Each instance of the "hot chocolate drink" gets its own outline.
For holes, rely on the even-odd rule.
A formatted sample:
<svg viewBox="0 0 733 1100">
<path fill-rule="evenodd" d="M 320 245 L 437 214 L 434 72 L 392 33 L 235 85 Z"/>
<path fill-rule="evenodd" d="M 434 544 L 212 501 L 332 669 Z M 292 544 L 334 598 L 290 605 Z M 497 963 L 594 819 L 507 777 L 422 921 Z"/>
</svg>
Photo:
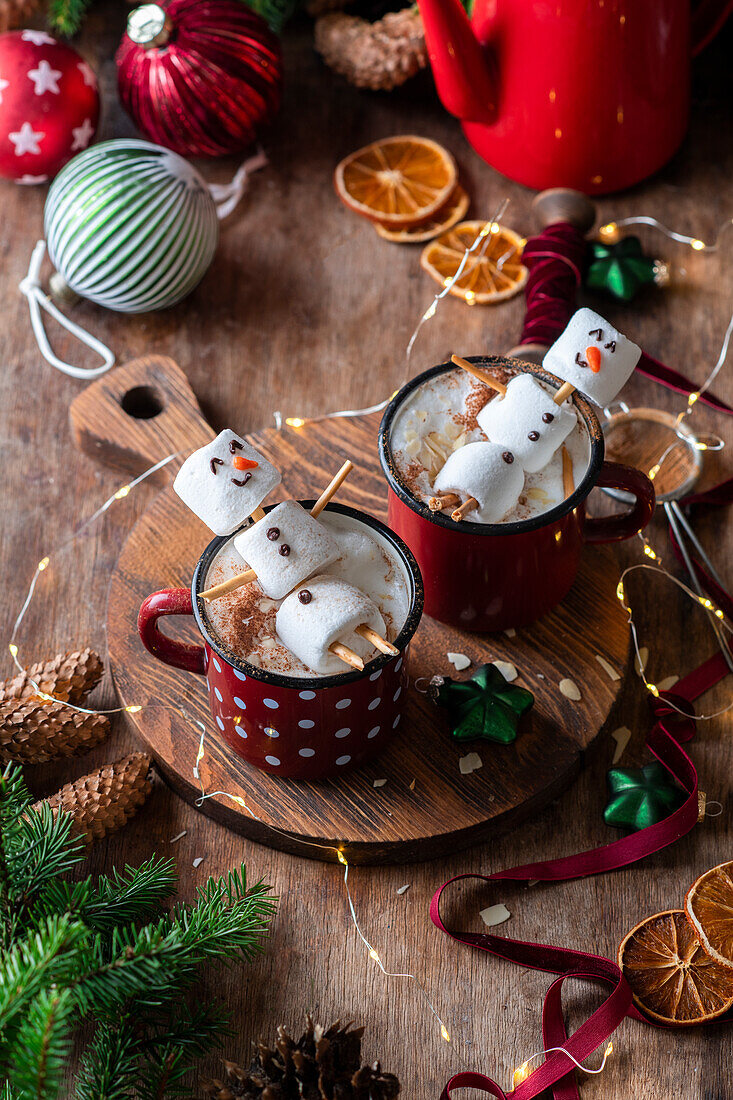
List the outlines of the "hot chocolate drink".
<svg viewBox="0 0 733 1100">
<path fill-rule="evenodd" d="M 587 430 L 569 400 L 558 406 L 553 403 L 554 390 L 531 376 L 511 373 L 507 368 L 491 368 L 498 383 L 508 391 L 504 397 L 459 367 L 427 379 L 403 403 L 394 418 L 389 439 L 397 473 L 405 488 L 416 498 L 429 506 L 439 492 L 459 498 L 469 493 L 479 505 L 461 517 L 473 523 L 508 523 L 529 519 L 552 509 L 566 498 L 569 478 L 578 486 L 588 467 L 591 452 Z M 515 409 L 510 422 L 518 440 L 495 438 L 490 426 L 505 401 L 508 413 Z M 518 420 L 528 419 L 517 432 Z"/>
<path fill-rule="evenodd" d="M 393 642 L 405 624 L 410 604 L 410 584 L 403 565 L 385 539 L 372 527 L 327 508 L 318 518 L 338 548 L 338 556 L 318 569 L 317 575 L 300 583 L 281 599 L 266 596 L 258 581 L 254 581 L 206 605 L 205 614 L 212 631 L 233 656 L 253 666 L 284 675 L 298 677 L 326 676 L 349 672 L 349 667 L 329 652 L 331 619 L 337 624 L 341 604 L 348 623 L 352 602 L 360 600 L 371 607 L 373 627 L 389 642 Z M 245 565 L 231 538 L 224 545 L 213 560 L 205 579 L 206 587 L 217 585 L 240 573 Z M 287 648 L 277 631 L 278 613 L 285 603 L 280 626 L 290 642 L 290 632 L 303 631 L 311 665 L 306 665 Z M 375 657 L 375 648 L 367 638 L 353 630 L 345 638 L 340 631 L 338 638 L 367 663 Z M 354 618 L 368 623 L 366 612 Z M 239 546 L 245 546 L 239 535 Z"/>
</svg>

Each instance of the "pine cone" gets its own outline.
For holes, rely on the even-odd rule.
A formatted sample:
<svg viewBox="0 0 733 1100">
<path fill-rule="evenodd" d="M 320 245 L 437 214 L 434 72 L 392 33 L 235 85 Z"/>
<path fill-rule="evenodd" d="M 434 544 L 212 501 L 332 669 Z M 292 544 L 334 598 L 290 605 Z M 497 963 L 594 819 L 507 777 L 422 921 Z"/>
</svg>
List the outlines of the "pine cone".
<svg viewBox="0 0 733 1100">
<path fill-rule="evenodd" d="M 315 24 L 315 46 L 327 65 L 357 87 L 379 90 L 390 90 L 402 84 L 427 65 L 427 52 L 421 18 L 418 9 L 410 7 L 400 11 L 389 13 L 376 23 L 370 23 L 364 19 L 339 12 L 320 17 Z"/>
<path fill-rule="evenodd" d="M 16 28 L 27 22 L 40 6 L 40 0 L 0 0 L 0 33 Z"/>
<path fill-rule="evenodd" d="M 31 699 L 0 707 L 0 762 L 5 763 L 12 761 L 31 764 L 39 764 L 63 757 L 81 755 L 102 742 L 109 734 L 110 722 L 106 715 L 81 713 L 59 702 L 48 703 Z"/>
<path fill-rule="evenodd" d="M 257 1047 L 257 1053 L 248 1071 L 231 1062 L 225 1061 L 227 1081 L 215 1080 L 204 1083 L 205 1092 L 216 1100 L 339 1100 L 394 1100 L 400 1092 L 399 1080 L 393 1075 L 383 1073 L 378 1062 L 371 1066 L 361 1066 L 361 1041 L 364 1029 L 349 1030 L 349 1024 L 342 1028 L 339 1020 L 326 1031 L 308 1015 L 306 1031 L 296 1043 L 284 1028 L 279 1026 L 276 1050 L 269 1049 L 261 1040 Z"/>
<path fill-rule="evenodd" d="M 90 842 L 98 840 L 120 828 L 130 820 L 145 801 L 152 790 L 151 767 L 151 758 L 148 754 L 136 752 L 67 784 L 47 800 L 53 810 L 60 808 L 73 816 L 76 828 Z M 33 805 L 33 810 L 40 810 L 41 802 Z"/>
<path fill-rule="evenodd" d="M 16 700 L 25 700 L 37 697 L 38 689 L 64 702 L 70 702 L 77 705 L 89 694 L 102 678 L 104 666 L 98 654 L 88 647 L 80 651 L 60 653 L 50 660 L 36 663 L 14 677 L 0 684 L 0 708 Z"/>
</svg>

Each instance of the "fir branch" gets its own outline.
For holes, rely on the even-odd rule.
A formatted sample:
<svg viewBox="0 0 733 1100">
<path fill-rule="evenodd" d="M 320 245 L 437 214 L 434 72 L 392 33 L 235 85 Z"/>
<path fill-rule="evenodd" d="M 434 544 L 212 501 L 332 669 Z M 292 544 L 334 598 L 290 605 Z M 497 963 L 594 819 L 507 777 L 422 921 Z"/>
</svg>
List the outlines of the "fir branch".
<svg viewBox="0 0 733 1100">
<path fill-rule="evenodd" d="M 130 1021 L 122 1021 L 122 1025 L 103 1024 L 99 1026 L 92 1042 L 85 1053 L 76 1083 L 75 1100 L 132 1100 L 138 1072 L 138 1052 L 135 1031 Z"/>
<path fill-rule="evenodd" d="M 137 868 L 126 866 L 121 874 L 115 869 L 111 877 L 100 876 L 95 887 L 91 879 L 72 884 L 59 879 L 50 884 L 39 900 L 40 909 L 47 914 L 67 912 L 75 916 L 96 932 L 109 936 L 118 926 L 152 920 L 160 915 L 165 902 L 176 890 L 177 876 L 174 861 L 154 856 Z"/>
<path fill-rule="evenodd" d="M 13 1018 L 48 985 L 54 983 L 65 983 L 74 978 L 80 966 L 80 951 L 89 934 L 83 925 L 68 918 L 49 918 L 45 925 L 32 932 L 24 939 L 17 942 L 0 960 L 0 1035 L 5 1032 Z"/>
<path fill-rule="evenodd" d="M 200 961 L 217 959 L 223 961 L 243 955 L 248 961 L 262 950 L 262 939 L 267 936 L 269 923 L 275 911 L 277 899 L 269 892 L 271 888 L 260 880 L 248 890 L 246 883 L 246 868 L 243 863 L 238 870 L 231 870 L 228 875 L 217 880 L 210 878 L 204 887 L 197 888 L 197 904 L 193 907 L 177 906 L 171 917 L 172 926 L 178 929 L 185 942 L 195 948 Z"/>
<path fill-rule="evenodd" d="M 13 1086 L 23 1098 L 38 1100 L 49 1100 L 58 1095 L 71 1045 L 71 1031 L 75 1008 L 70 990 L 53 988 L 42 991 L 31 1004 L 27 1015 L 17 1032 L 14 1044 L 14 1055 L 8 1074 Z"/>
<path fill-rule="evenodd" d="M 68 37 L 75 35 L 79 30 L 88 9 L 91 5 L 92 0 L 49 0 L 47 11 L 47 22 L 50 29 L 56 33 Z"/>
</svg>

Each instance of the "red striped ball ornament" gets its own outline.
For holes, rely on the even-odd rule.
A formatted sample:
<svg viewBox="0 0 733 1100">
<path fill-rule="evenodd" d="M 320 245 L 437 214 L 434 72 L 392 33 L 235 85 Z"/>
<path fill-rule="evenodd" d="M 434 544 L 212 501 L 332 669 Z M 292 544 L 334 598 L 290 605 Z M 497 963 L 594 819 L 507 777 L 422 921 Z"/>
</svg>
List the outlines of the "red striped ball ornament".
<svg viewBox="0 0 733 1100">
<path fill-rule="evenodd" d="M 171 0 L 166 5 L 146 4 L 130 13 L 126 32 L 116 56 L 120 99 L 140 130 L 150 139 L 185 156 L 217 157 L 242 151 L 252 143 L 257 131 L 275 115 L 281 102 L 282 65 L 279 41 L 263 20 L 240 0 Z"/>
</svg>

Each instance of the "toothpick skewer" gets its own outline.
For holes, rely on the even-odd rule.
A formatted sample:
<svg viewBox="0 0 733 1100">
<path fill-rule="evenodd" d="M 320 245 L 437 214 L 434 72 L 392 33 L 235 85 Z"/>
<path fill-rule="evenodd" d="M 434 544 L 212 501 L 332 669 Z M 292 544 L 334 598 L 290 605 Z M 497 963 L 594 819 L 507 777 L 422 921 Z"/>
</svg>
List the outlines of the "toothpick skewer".
<svg viewBox="0 0 733 1100">
<path fill-rule="evenodd" d="M 444 493 L 439 493 L 430 498 L 428 502 L 428 506 L 431 511 L 436 512 L 441 511 L 448 507 L 458 504 L 460 501 L 460 496 L 452 492 L 446 492 Z"/>
<path fill-rule="evenodd" d="M 468 361 L 456 355 L 452 355 L 451 360 L 453 364 L 461 368 L 481 382 L 497 392 L 503 397 L 506 393 L 507 387 L 497 379 Z"/>
<path fill-rule="evenodd" d="M 394 656 L 398 655 L 399 651 L 394 645 L 385 639 L 376 631 L 364 624 L 356 628 L 356 633 L 372 644 L 377 650 L 384 654 Z"/>
<path fill-rule="evenodd" d="M 462 521 L 465 516 L 479 507 L 478 502 L 474 497 L 468 497 L 461 505 L 452 512 L 451 519 L 456 522 Z"/>
<path fill-rule="evenodd" d="M 201 592 L 199 596 L 208 601 L 215 600 L 244 585 L 256 580 L 256 572 L 250 569 L 233 577 L 228 580 Z M 310 513 L 313 518 L 317 518 L 340 487 L 353 468 L 353 463 L 347 460 L 342 466 L 313 506 Z M 265 516 L 265 511 L 261 508 L 257 510 L 263 513 L 260 519 Z M 252 518 L 257 522 L 256 513 L 253 513 Z"/>
<path fill-rule="evenodd" d="M 335 642 L 329 647 L 329 651 L 351 667 L 360 671 L 364 670 L 364 661 L 349 647 L 339 642 Z"/>
<path fill-rule="evenodd" d="M 576 388 L 572 383 L 565 381 L 562 385 L 556 392 L 553 398 L 554 403 L 559 406 L 562 405 L 565 400 L 572 395 Z"/>
<path fill-rule="evenodd" d="M 574 492 L 575 486 L 574 481 L 573 462 L 567 447 L 563 444 L 561 449 L 562 463 L 562 471 L 564 499 L 566 499 Z"/>
</svg>

